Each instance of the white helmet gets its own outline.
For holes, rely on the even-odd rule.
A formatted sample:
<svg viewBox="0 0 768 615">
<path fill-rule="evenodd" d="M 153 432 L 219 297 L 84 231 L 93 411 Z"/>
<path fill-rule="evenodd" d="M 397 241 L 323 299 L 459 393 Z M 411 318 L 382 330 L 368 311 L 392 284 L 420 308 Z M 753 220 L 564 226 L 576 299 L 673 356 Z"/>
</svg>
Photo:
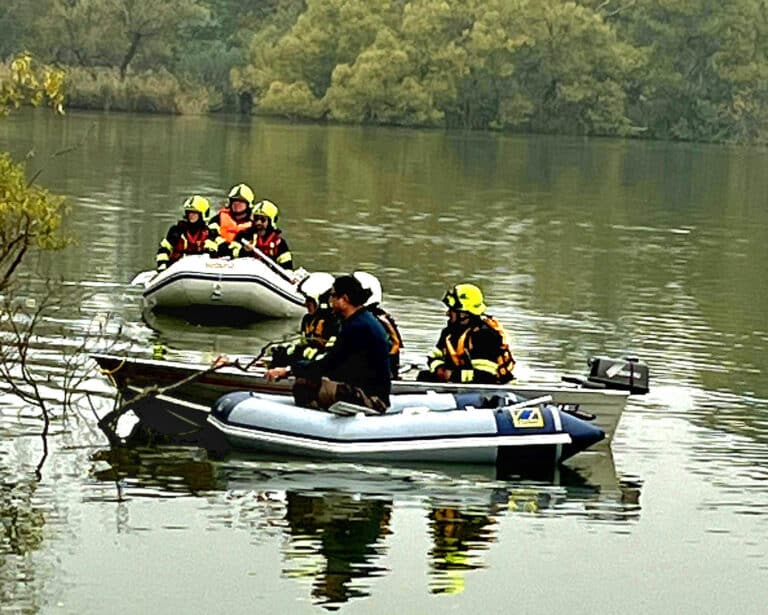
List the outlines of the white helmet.
<svg viewBox="0 0 768 615">
<path fill-rule="evenodd" d="M 298 289 L 307 299 L 313 299 L 318 306 L 321 304 L 320 297 L 331 289 L 335 280 L 334 276 L 326 272 L 314 272 L 309 275 L 299 284 Z"/>
<path fill-rule="evenodd" d="M 366 306 L 374 305 L 380 303 L 382 300 L 382 289 L 381 284 L 375 276 L 369 273 L 360 271 L 356 271 L 352 274 L 361 284 L 363 288 L 369 290 L 371 294 L 370 298 L 365 303 Z"/>
</svg>

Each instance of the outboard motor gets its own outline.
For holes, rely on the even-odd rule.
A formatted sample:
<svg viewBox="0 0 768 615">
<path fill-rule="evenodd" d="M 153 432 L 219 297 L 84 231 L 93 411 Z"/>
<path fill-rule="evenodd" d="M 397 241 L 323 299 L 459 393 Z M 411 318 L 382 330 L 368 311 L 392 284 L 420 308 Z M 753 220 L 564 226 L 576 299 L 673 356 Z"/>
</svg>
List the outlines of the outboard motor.
<svg viewBox="0 0 768 615">
<path fill-rule="evenodd" d="M 586 378 L 582 377 L 565 376 L 561 379 L 567 382 L 571 382 L 585 387 L 627 390 L 632 394 L 646 394 L 649 390 L 649 367 L 634 357 L 627 357 L 623 359 L 614 359 L 606 357 L 592 357 L 587 360 L 591 371 Z"/>
<path fill-rule="evenodd" d="M 627 357 L 623 359 L 613 359 L 605 357 L 592 357 L 587 361 L 590 368 L 588 381 L 603 384 L 608 388 L 627 390 L 632 394 L 646 394 L 649 390 L 649 373 L 648 366 L 634 357 Z"/>
</svg>

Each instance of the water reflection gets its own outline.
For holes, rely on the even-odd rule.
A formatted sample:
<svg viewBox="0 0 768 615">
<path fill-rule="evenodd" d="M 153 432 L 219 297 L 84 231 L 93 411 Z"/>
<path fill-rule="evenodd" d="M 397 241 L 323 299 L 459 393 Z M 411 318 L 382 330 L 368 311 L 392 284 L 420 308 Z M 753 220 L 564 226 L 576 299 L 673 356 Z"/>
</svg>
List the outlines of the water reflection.
<svg viewBox="0 0 768 615">
<path fill-rule="evenodd" d="M 265 321 L 233 323 L 228 322 L 226 326 L 218 326 L 187 319 L 176 315 L 149 312 L 142 315 L 144 322 L 155 332 L 152 337 L 153 353 L 156 358 L 200 360 L 201 354 L 205 360 L 212 358 L 219 354 L 234 355 L 257 355 L 265 345 L 276 341 L 293 339 L 298 337 L 300 319 L 274 319 Z"/>
<path fill-rule="evenodd" d="M 406 467 L 277 460 L 271 457 L 235 454 L 222 460 L 209 460 L 202 449 L 181 447 L 158 448 L 102 449 L 93 455 L 93 478 L 115 486 L 112 490 L 92 491 L 94 500 L 126 502 L 138 498 L 170 498 L 188 496 L 197 498 L 204 509 L 209 530 L 247 529 L 254 543 L 278 541 L 282 555 L 282 575 L 307 583 L 313 602 L 329 609 L 373 593 L 374 578 L 392 573 L 390 551 L 396 544 L 418 544 L 418 533 L 426 538 L 427 578 L 431 594 L 462 592 L 466 575 L 484 569 L 486 555 L 499 539 L 500 521 L 506 515 L 521 515 L 543 519 L 570 517 L 586 523 L 605 523 L 624 533 L 639 519 L 642 482 L 635 477 L 617 476 L 610 450 L 583 456 L 574 467 L 561 468 L 547 480 L 501 480 L 492 468 L 469 466 L 448 467 L 416 465 Z M 397 518 L 409 534 L 392 541 Z"/>
<path fill-rule="evenodd" d="M 23 586 L 35 584 L 36 571 L 31 555 L 42 545 L 46 518 L 45 511 L 48 507 L 44 502 L 36 501 L 37 481 L 33 479 L 16 480 L 0 470 L 0 605 L 11 605 L 34 612 L 36 605 L 29 602 L 35 600 L 34 593 L 25 591 Z"/>
<path fill-rule="evenodd" d="M 312 586 L 311 595 L 318 604 L 329 605 L 344 603 L 353 598 L 366 597 L 370 592 L 365 583 L 367 578 L 385 574 L 387 570 L 381 562 L 386 550 L 384 539 L 391 531 L 392 501 L 359 498 L 349 494 L 334 492 L 305 494 L 289 490 L 286 494 L 286 515 L 288 539 L 284 547 L 284 575 L 291 577 L 311 579 Z"/>
</svg>

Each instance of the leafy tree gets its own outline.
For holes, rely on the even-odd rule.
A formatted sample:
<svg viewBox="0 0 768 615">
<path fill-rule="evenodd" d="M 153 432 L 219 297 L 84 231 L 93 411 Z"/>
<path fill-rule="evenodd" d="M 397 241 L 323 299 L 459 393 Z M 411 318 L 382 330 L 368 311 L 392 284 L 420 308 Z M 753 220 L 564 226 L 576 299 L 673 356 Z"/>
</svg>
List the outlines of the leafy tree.
<svg viewBox="0 0 768 615">
<path fill-rule="evenodd" d="M 50 9 L 38 19 L 38 27 L 46 44 L 45 52 L 58 62 L 86 67 L 108 66 L 117 68 L 123 80 L 133 62 L 139 62 L 146 66 L 167 63 L 172 57 L 180 34 L 184 28 L 204 21 L 209 15 L 208 9 L 197 0 L 168 0 L 161 2 L 150 0 L 51 0 Z"/>
<path fill-rule="evenodd" d="M 552 0 L 533 2 L 523 0 L 514 27 L 528 38 L 515 55 L 517 73 L 516 84 L 523 95 L 531 101 L 533 108 L 529 121 L 522 127 L 536 131 L 590 134 L 629 134 L 632 124 L 627 116 L 625 84 L 645 63 L 641 52 L 620 40 L 614 28 L 593 11 L 575 3 Z"/>
<path fill-rule="evenodd" d="M 634 115 L 646 119 L 652 136 L 712 140 L 765 140 L 768 115 L 768 74 L 768 9 L 764 0 L 735 0 L 725 3 L 708 0 L 696 0 L 673 2 L 666 0 L 638 0 L 635 7 L 618 15 L 617 19 L 632 42 L 649 50 L 648 70 L 643 81 L 644 95 L 633 107 Z"/>
<path fill-rule="evenodd" d="M 413 76 L 413 62 L 407 51 L 400 47 L 394 34 L 388 30 L 382 30 L 373 45 L 361 53 L 353 64 L 339 64 L 332 74 L 332 85 L 327 92 L 325 99 L 330 111 L 331 118 L 349 122 L 372 122 L 411 125 L 437 125 L 443 120 L 443 113 L 435 107 L 435 98 L 433 92 Z"/>
<path fill-rule="evenodd" d="M 60 233 L 61 222 L 65 211 L 63 199 L 51 195 L 41 187 L 28 183 L 23 165 L 14 162 L 8 154 L 0 153 L 0 293 L 8 289 L 14 273 L 22 262 L 30 248 L 59 249 L 68 242 Z M 38 105 L 46 101 L 57 111 L 62 112 L 63 86 L 64 76 L 62 72 L 47 66 L 39 66 L 28 53 L 20 55 L 10 63 L 10 71 L 0 79 L 0 114 L 4 115 L 11 109 L 26 104 Z"/>
</svg>

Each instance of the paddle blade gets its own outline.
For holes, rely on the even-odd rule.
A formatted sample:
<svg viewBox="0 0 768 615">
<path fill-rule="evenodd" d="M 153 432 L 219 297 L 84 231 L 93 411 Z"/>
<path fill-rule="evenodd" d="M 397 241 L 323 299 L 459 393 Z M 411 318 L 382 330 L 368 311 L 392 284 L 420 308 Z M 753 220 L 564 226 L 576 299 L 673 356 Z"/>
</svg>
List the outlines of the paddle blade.
<svg viewBox="0 0 768 615">
<path fill-rule="evenodd" d="M 139 273 L 131 280 L 130 285 L 135 286 L 144 286 L 153 279 L 157 272 L 154 270 L 147 270 Z"/>
</svg>

